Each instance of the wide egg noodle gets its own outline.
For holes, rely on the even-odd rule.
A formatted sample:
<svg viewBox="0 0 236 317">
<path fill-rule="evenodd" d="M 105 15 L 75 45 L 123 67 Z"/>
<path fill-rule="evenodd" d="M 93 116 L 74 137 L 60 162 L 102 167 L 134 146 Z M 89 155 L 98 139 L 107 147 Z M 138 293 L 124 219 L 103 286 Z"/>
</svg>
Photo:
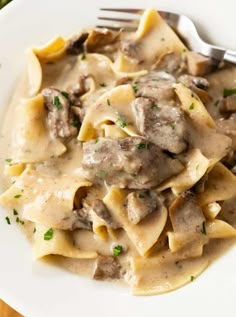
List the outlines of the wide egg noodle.
<svg viewBox="0 0 236 317">
<path fill-rule="evenodd" d="M 35 54 L 31 48 L 28 52 L 27 66 L 27 70 L 29 87 L 29 92 L 30 96 L 34 96 L 39 92 L 42 85 L 42 76 L 43 78 L 42 72 L 42 68 L 38 58 Z"/>
<path fill-rule="evenodd" d="M 102 132 L 101 125 L 109 121 L 114 123 L 117 125 L 129 135 L 133 136 L 139 134 L 134 124 L 135 121 L 131 109 L 130 104 L 135 98 L 133 90 L 131 85 L 127 84 L 128 85 L 122 85 L 112 89 L 108 92 L 104 93 L 91 108 L 87 112 L 82 124 L 78 137 L 79 141 L 87 141 L 101 135 Z"/>
<path fill-rule="evenodd" d="M 40 61 L 45 62 L 52 62 L 59 59 L 64 55 L 66 48 L 66 40 L 64 39 L 60 36 L 57 36 L 55 37 L 44 45 L 37 47 L 33 47 L 32 49 L 34 53 L 38 58 Z"/>
<path fill-rule="evenodd" d="M 22 219 L 42 224 L 45 226 L 61 229 L 70 229 L 71 225 L 71 217 L 75 194 L 80 188 L 91 186 L 91 183 L 83 179 L 63 176 L 59 177 L 46 177 L 41 175 L 29 165 L 12 186 L 0 196 L 0 203 L 6 208 L 10 210 L 16 209 Z"/>
<path fill-rule="evenodd" d="M 114 64 L 115 68 L 118 72 L 133 72 L 147 68 L 149 68 L 151 64 L 157 60 L 159 56 L 160 56 L 171 51 L 172 52 L 181 54 L 187 50 L 185 46 L 178 37 L 168 24 L 163 20 L 159 14 L 156 9 L 152 8 L 145 11 L 142 16 L 137 30 L 133 37 L 130 39 L 140 45 L 140 56 L 142 56 L 144 62 L 139 64 L 135 63 L 121 52 L 119 54 Z"/>
<path fill-rule="evenodd" d="M 131 257 L 131 267 L 133 274 L 129 282 L 131 286 L 132 294 L 141 296 L 154 295 L 174 290 L 190 282 L 191 275 L 195 278 L 201 274 L 206 268 L 209 262 L 206 257 L 202 257 L 186 259 L 182 259 L 178 253 L 172 253 L 169 251 L 162 251 L 156 255 L 148 258 L 138 257 Z"/>
<path fill-rule="evenodd" d="M 36 224 L 35 228 L 35 232 L 33 236 L 33 259 L 39 259 L 49 255 L 58 255 L 71 258 L 82 259 L 90 259 L 98 257 L 96 251 L 89 251 L 81 250 L 75 247 L 70 236 L 68 232 L 61 230 L 53 229 L 53 234 L 51 240 L 44 240 L 44 236 L 47 231 L 52 228 L 45 226 L 41 224 Z"/>
<path fill-rule="evenodd" d="M 12 134 L 11 152 L 15 162 L 27 163 L 31 163 L 48 160 L 53 156 L 56 157 L 61 155 L 66 151 L 66 147 L 59 140 L 50 138 L 46 125 L 46 113 L 44 105 L 43 95 L 39 94 L 33 98 L 21 100 L 20 104 L 16 107 L 14 116 L 15 124 Z"/>
<path fill-rule="evenodd" d="M 217 163 L 208 174 L 208 178 L 205 184 L 205 189 L 203 193 L 198 194 L 198 199 L 201 205 L 205 205 L 216 201 L 221 201 L 226 200 L 232 198 L 236 196 L 236 176 L 231 172 L 221 163 Z"/>
<path fill-rule="evenodd" d="M 186 167 L 181 173 L 176 176 L 174 176 L 162 184 L 158 187 L 158 190 L 162 191 L 168 188 L 171 188 L 174 194 L 177 195 L 185 191 L 193 186 L 206 172 L 209 165 L 209 160 L 203 155 L 199 149 L 194 149 L 189 151 L 184 155 L 183 159 L 186 163 Z"/>
<path fill-rule="evenodd" d="M 140 255 L 144 256 L 147 251 L 155 244 L 162 232 L 166 223 L 167 217 L 167 211 L 164 206 L 159 210 L 155 212 L 155 211 L 140 223 L 136 225 L 132 224 L 128 218 L 126 209 L 124 205 L 127 194 L 125 190 L 121 190 L 115 187 L 111 187 L 108 193 L 104 198 L 103 201 L 109 210 L 114 219 L 119 223 L 126 232 L 128 236 L 135 246 L 140 254 Z"/>
</svg>

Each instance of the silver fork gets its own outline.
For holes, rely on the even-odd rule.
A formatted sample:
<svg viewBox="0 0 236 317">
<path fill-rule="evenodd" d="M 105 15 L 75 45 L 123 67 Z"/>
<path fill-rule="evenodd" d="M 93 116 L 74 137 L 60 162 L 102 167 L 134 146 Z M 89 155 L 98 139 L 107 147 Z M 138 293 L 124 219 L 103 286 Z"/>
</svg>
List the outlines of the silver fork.
<svg viewBox="0 0 236 317">
<path fill-rule="evenodd" d="M 199 35 L 195 26 L 191 19 L 184 15 L 180 15 L 175 13 L 157 10 L 162 17 L 180 36 L 185 42 L 190 49 L 196 52 L 200 53 L 213 59 L 214 60 L 219 62 L 224 60 L 236 64 L 236 52 L 232 50 L 227 50 L 223 48 L 209 44 L 202 40 Z M 143 13 L 144 9 L 134 9 L 112 8 L 102 8 L 99 10 L 103 11 L 116 12 L 133 14 L 137 15 L 133 18 L 125 18 L 122 16 L 121 18 L 113 17 L 109 17 L 99 16 L 97 19 L 108 22 L 103 25 L 97 25 L 97 27 L 104 27 L 110 29 L 116 30 L 123 29 L 128 31 L 132 31 L 136 29 L 141 14 Z"/>
</svg>

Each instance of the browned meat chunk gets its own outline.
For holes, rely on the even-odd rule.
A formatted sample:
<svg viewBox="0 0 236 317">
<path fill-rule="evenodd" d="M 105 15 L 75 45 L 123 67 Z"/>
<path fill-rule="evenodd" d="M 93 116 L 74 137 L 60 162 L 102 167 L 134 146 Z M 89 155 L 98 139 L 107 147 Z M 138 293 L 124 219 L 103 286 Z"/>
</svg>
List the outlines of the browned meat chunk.
<svg viewBox="0 0 236 317">
<path fill-rule="evenodd" d="M 137 97 L 138 96 L 147 97 L 152 98 L 158 101 L 162 101 L 171 100 L 175 98 L 175 96 L 173 86 L 176 80 L 175 79 L 172 75 L 162 71 L 158 72 L 159 71 L 151 71 L 149 74 L 141 77 L 137 80 L 135 81 L 134 88 Z"/>
<path fill-rule="evenodd" d="M 208 73 L 212 70 L 212 65 L 211 60 L 210 58 L 197 53 L 188 51 L 186 54 L 188 68 L 188 72 L 193 75 L 196 76 L 202 76 Z"/>
<path fill-rule="evenodd" d="M 88 33 L 81 33 L 80 35 L 76 36 L 75 36 L 69 40 L 66 50 L 67 54 L 72 55 L 78 55 L 84 51 L 84 49 L 83 45 L 85 41 L 88 37 Z"/>
<path fill-rule="evenodd" d="M 233 95 L 225 97 L 223 100 L 223 101 L 220 105 L 220 111 L 223 113 L 231 113 L 236 112 L 236 94 L 233 94 Z"/>
<path fill-rule="evenodd" d="M 48 111 L 47 121 L 50 132 L 53 137 L 67 138 L 73 136 L 75 136 L 78 132 L 78 126 L 79 122 L 71 111 L 70 106 L 70 102 L 67 95 L 57 89 L 53 88 L 46 88 L 41 91 L 44 97 L 45 106 Z"/>
<path fill-rule="evenodd" d="M 136 224 L 138 223 L 149 214 L 159 209 L 161 205 L 161 203 L 158 198 L 156 193 L 153 191 L 136 191 L 138 192 L 133 192 L 128 195 L 127 198 L 127 205 L 128 217 L 131 222 L 131 223 Z"/>
<path fill-rule="evenodd" d="M 95 199 L 92 204 L 91 208 L 97 215 L 99 217 L 105 221 L 108 225 L 112 225 L 113 223 L 113 221 L 110 213 L 107 208 L 101 200 L 97 199 Z"/>
<path fill-rule="evenodd" d="M 139 63 L 143 60 L 142 59 L 140 55 L 140 43 L 134 41 L 128 40 L 123 40 L 122 42 L 121 40 L 120 48 L 121 52 L 126 56 L 130 58 L 137 63 Z"/>
<path fill-rule="evenodd" d="M 136 124 L 139 131 L 143 135 L 159 147 L 172 153 L 176 153 L 177 154 L 182 152 L 186 149 L 187 145 L 185 138 L 186 138 L 186 124 L 183 113 L 179 108 L 168 105 L 164 105 L 159 107 L 150 99 L 141 97 L 134 100 L 131 106 L 136 119 Z"/>
<path fill-rule="evenodd" d="M 121 276 L 121 267 L 120 265 L 114 257 L 110 256 L 99 256 L 97 260 L 96 266 L 93 278 L 97 280 L 112 279 L 119 279 Z"/>
<path fill-rule="evenodd" d="M 98 51 L 103 47 L 112 44 L 116 41 L 118 40 L 119 34 L 120 33 L 113 32 L 107 29 L 95 29 L 90 32 L 88 37 L 86 41 L 85 42 L 85 47 L 87 52 L 94 52 Z"/>
<path fill-rule="evenodd" d="M 73 216 L 74 220 L 72 225 L 72 229 L 81 229 L 92 230 L 92 223 L 90 214 L 88 209 L 86 208 L 82 208 L 79 210 L 74 210 L 73 212 Z"/>
<path fill-rule="evenodd" d="M 159 58 L 155 66 L 155 68 L 159 71 L 165 71 L 165 72 L 177 75 L 179 75 L 185 71 L 186 69 L 186 63 L 182 55 L 171 52 L 166 54 L 166 53 Z"/>
<path fill-rule="evenodd" d="M 169 213 L 172 225 L 175 232 L 201 232 L 203 223 L 205 220 L 203 213 L 198 203 L 195 195 L 189 191 L 188 191 L 177 197 L 170 207 L 169 209 Z"/>
<path fill-rule="evenodd" d="M 168 178 L 179 173 L 183 170 L 183 165 L 177 160 L 171 158 L 160 150 L 160 148 L 140 137 L 130 137 L 122 139 L 100 138 L 96 141 L 91 141 L 83 143 L 83 158 L 82 163 L 85 170 L 89 172 L 92 179 L 103 180 L 111 185 L 115 185 L 121 188 L 148 189 L 156 186 Z"/>
<path fill-rule="evenodd" d="M 226 135 L 232 139 L 232 143 L 231 148 L 227 156 L 223 158 L 223 163 L 229 168 L 233 168 L 236 164 L 236 113 L 232 113 L 228 119 L 221 119 L 217 121 L 217 128 L 218 132 L 219 132 Z"/>
</svg>

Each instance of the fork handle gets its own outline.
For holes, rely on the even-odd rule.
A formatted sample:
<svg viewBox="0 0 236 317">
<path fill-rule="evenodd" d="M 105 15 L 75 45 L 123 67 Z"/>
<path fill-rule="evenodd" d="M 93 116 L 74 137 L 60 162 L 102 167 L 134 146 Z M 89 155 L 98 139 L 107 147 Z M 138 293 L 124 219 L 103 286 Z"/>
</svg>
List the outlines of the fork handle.
<svg viewBox="0 0 236 317">
<path fill-rule="evenodd" d="M 224 60 L 232 63 L 236 64 L 236 52 L 231 50 L 226 50 L 224 56 Z"/>
</svg>

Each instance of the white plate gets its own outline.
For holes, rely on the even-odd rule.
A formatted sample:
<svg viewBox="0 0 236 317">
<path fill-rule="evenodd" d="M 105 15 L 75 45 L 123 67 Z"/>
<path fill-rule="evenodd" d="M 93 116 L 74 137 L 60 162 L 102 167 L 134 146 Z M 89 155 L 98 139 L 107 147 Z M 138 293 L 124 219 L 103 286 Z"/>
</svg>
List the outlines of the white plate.
<svg viewBox="0 0 236 317">
<path fill-rule="evenodd" d="M 179 316 L 184 317 L 215 316 L 233 316 L 235 311 L 236 268 L 236 248 L 232 249 L 219 260 L 209 267 L 197 280 L 185 287 L 174 292 L 159 296 L 147 297 L 134 297 L 129 294 L 128 290 L 112 284 L 92 281 L 41 262 L 32 264 L 31 247 L 18 229 L 14 225 L 8 226 L 5 221 L 6 212 L 0 209 L 0 297 L 27 317 L 35 317 L 94 316 L 92 315 L 117 317 L 124 316 L 134 317 L 153 316 Z M 68 35 L 74 33 L 82 27 L 95 24 L 99 6 L 140 7 L 157 6 L 161 9 L 166 9 L 187 14 L 196 21 L 205 35 L 215 43 L 236 50 L 235 32 L 236 28 L 235 12 L 236 8 L 235 0 L 216 1 L 212 0 L 199 0 L 195 2 L 187 0 L 130 1 L 88 0 L 83 1 L 79 0 L 15 0 L 0 12 L 0 85 L 1 89 L 0 98 L 0 104 L 2 113 L 26 60 L 24 52 L 31 45 L 44 43 L 56 34 Z"/>
</svg>

